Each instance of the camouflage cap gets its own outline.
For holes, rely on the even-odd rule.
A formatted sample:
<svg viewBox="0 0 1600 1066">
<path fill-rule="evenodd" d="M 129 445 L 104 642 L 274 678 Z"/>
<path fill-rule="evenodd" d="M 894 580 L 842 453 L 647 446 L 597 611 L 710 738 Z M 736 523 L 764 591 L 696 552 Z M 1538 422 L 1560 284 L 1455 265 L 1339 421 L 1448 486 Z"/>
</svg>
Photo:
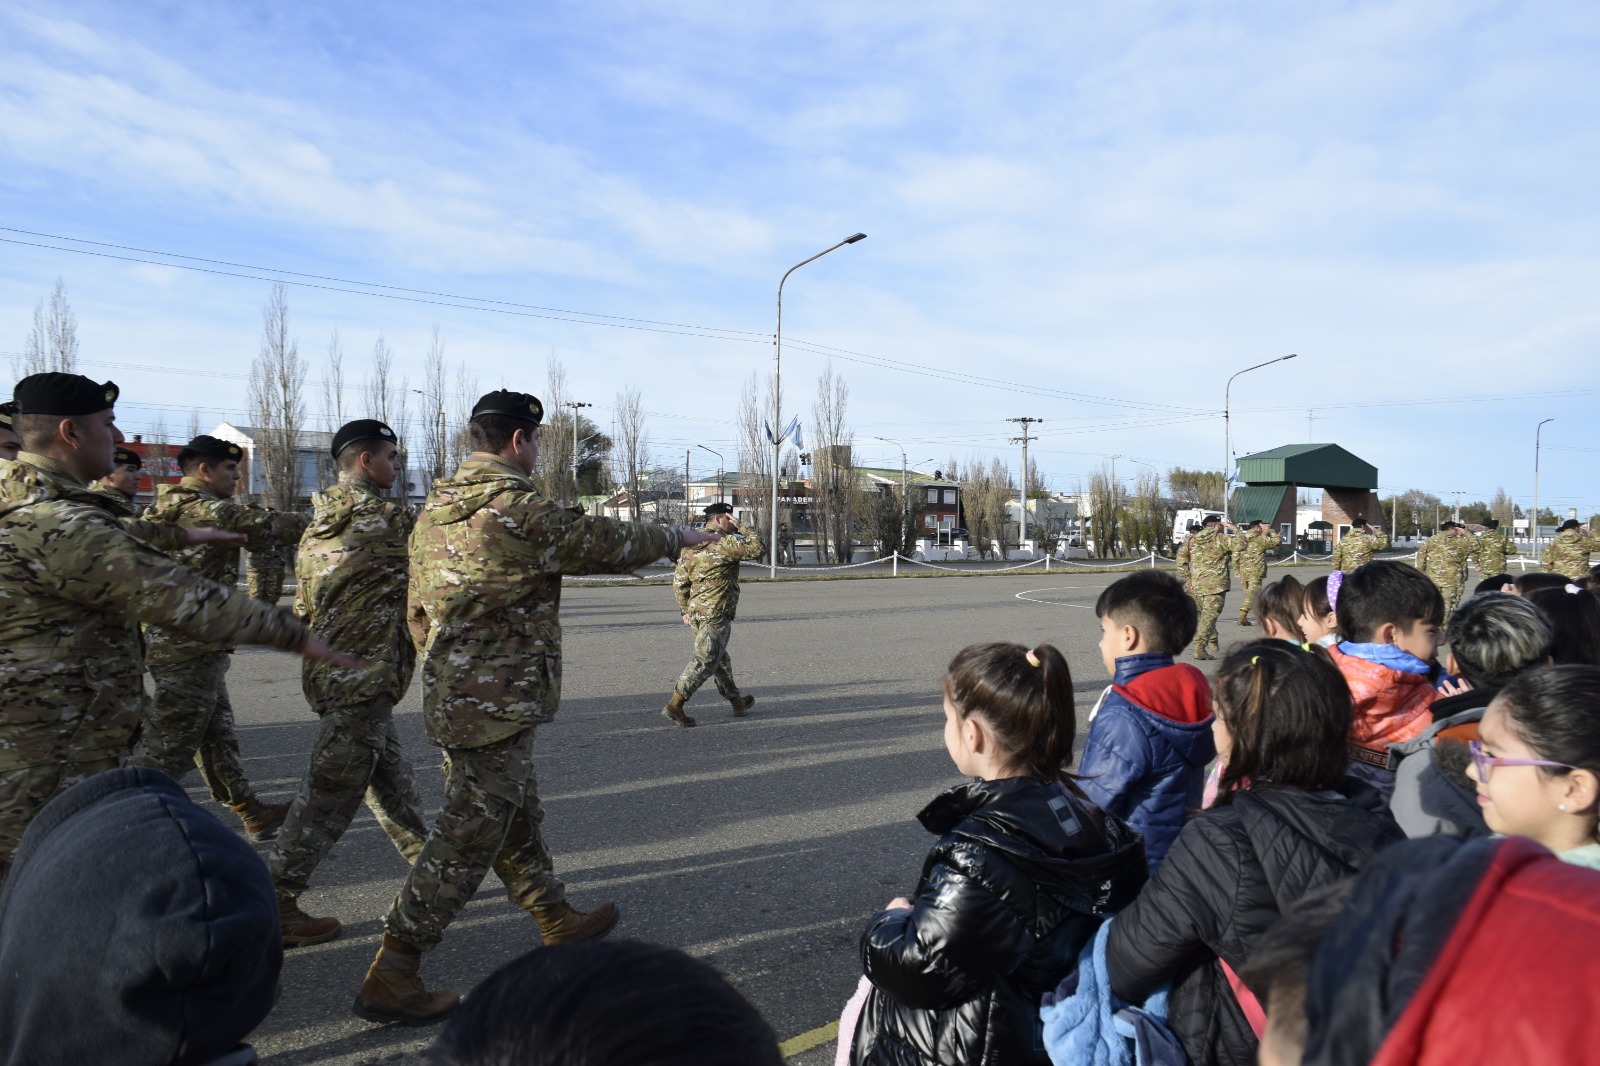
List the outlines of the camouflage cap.
<svg viewBox="0 0 1600 1066">
<path fill-rule="evenodd" d="M 205 458 L 221 461 L 232 460 L 236 461 L 242 459 L 243 451 L 239 445 L 208 435 L 201 435 L 194 438 L 179 452 L 178 459 L 180 465 L 192 458 Z"/>
<path fill-rule="evenodd" d="M 392 428 L 383 422 L 375 419 L 358 419 L 345 424 L 333 435 L 331 443 L 331 453 L 336 459 L 344 448 L 353 443 L 368 440 L 384 440 L 390 442 L 397 442 L 397 436 Z"/>
<path fill-rule="evenodd" d="M 9 430 L 13 428 L 13 417 L 16 412 L 16 403 L 9 401 L 0 404 L 0 427 Z"/>
<path fill-rule="evenodd" d="M 719 502 L 706 506 L 703 511 L 704 516 L 708 518 L 724 514 L 731 514 L 735 513 L 735 508 L 730 504 L 723 502 Z"/>
<path fill-rule="evenodd" d="M 542 422 L 543 404 L 535 395 L 505 390 L 498 390 L 482 396 L 472 409 L 471 418 L 475 419 L 484 415 L 497 415 L 520 419 L 538 425 Z"/>
<path fill-rule="evenodd" d="M 140 454 L 128 448 L 119 446 L 115 449 L 114 458 L 114 465 L 120 466 L 127 465 L 142 468 L 143 462 Z"/>
<path fill-rule="evenodd" d="M 98 383 L 82 375 L 58 372 L 31 374 L 18 382 L 14 389 L 15 413 L 23 415 L 41 414 L 72 417 L 93 414 L 113 408 L 120 391 L 113 382 Z"/>
</svg>

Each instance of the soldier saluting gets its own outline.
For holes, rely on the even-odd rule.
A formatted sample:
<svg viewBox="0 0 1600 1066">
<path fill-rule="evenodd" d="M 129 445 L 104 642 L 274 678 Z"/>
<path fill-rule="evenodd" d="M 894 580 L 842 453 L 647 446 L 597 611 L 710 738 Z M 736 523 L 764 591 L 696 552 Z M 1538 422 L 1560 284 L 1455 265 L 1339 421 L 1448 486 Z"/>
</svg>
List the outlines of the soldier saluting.
<svg viewBox="0 0 1600 1066">
<path fill-rule="evenodd" d="M 150 544 L 170 549 L 222 543 L 235 550 L 238 537 L 214 529 L 159 527 L 135 520 L 123 522 L 88 485 L 111 471 L 115 447 L 123 438 L 115 423 L 116 386 L 73 374 L 49 373 L 27 376 L 16 386 L 14 423 L 23 448 L 17 460 L 0 460 L 0 880 L 31 818 L 48 800 L 80 780 L 124 763 L 144 704 L 144 657 L 138 627 L 142 621 L 190 637 L 270 645 L 312 658 L 345 660 L 313 637 L 288 611 L 267 607 L 168 558 Z"/>
<path fill-rule="evenodd" d="M 695 635 L 693 658 L 683 671 L 662 714 L 681 727 L 693 727 L 696 721 L 684 711 L 684 706 L 708 677 L 714 678 L 718 692 L 732 704 L 734 717 L 742 717 L 754 702 L 754 697 L 741 694 L 732 674 L 727 648 L 739 598 L 739 562 L 759 558 L 764 549 L 756 529 L 738 526 L 732 505 L 720 502 L 706 507 L 707 528 L 723 535 L 720 539 L 696 548 L 686 548 L 679 557 L 672 582 L 683 623 L 692 627 Z"/>
<path fill-rule="evenodd" d="M 1331 557 L 1330 562 L 1333 568 L 1349 574 L 1372 560 L 1376 553 L 1389 545 L 1388 537 L 1381 528 L 1371 526 L 1363 516 L 1358 515 L 1352 520 L 1351 528 L 1337 544 Z"/>
<path fill-rule="evenodd" d="M 1247 524 L 1245 531 L 1237 537 L 1238 548 L 1234 556 L 1234 566 L 1244 586 L 1244 601 L 1238 614 L 1238 624 L 1242 626 L 1252 625 L 1248 618 L 1266 574 L 1266 553 L 1281 544 L 1281 535 L 1266 522 L 1258 519 Z"/>
<path fill-rule="evenodd" d="M 1209 660 L 1213 658 L 1207 648 L 1220 645 L 1216 624 L 1222 612 L 1226 593 L 1229 588 L 1228 556 L 1238 550 L 1238 539 L 1233 533 L 1237 528 L 1216 515 L 1209 515 L 1202 521 L 1202 528 L 1188 537 L 1178 551 L 1177 564 L 1186 588 L 1199 607 L 1199 619 L 1194 645 L 1196 660 Z"/>
<path fill-rule="evenodd" d="M 472 409 L 469 431 L 473 450 L 453 476 L 435 480 L 411 536 L 408 614 L 412 636 L 422 658 L 424 720 L 430 740 L 445 750 L 445 802 L 384 922 L 382 946 L 368 971 L 352 1010 L 368 1020 L 425 1023 L 442 1019 L 460 1002 L 457 994 L 427 991 L 418 975 L 421 953 L 433 949 L 493 866 L 514 904 L 530 912 L 546 945 L 603 937 L 618 921 L 615 904 L 604 903 L 585 914 L 568 903 L 541 831 L 543 816 L 531 759 L 535 728 L 552 720 L 558 710 L 561 675 L 561 631 L 558 614 L 562 574 L 624 572 L 714 538 L 714 534 L 579 515 L 547 500 L 533 484 L 543 406 L 533 395 L 502 390 L 484 395 Z"/>
</svg>

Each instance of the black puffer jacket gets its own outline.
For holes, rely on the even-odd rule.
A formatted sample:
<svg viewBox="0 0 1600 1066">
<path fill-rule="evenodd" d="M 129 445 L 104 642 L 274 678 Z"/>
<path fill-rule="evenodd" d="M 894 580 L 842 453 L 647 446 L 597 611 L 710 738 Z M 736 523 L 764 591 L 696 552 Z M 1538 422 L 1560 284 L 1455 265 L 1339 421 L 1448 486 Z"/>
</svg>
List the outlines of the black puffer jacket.
<svg viewBox="0 0 1600 1066">
<path fill-rule="evenodd" d="M 926 859 L 911 911 L 884 911 L 873 918 L 862 938 L 863 966 L 875 986 L 863 1011 L 850 1061 L 857 1066 L 929 1066 L 933 1064 L 1024 1066 L 1049 1064 L 1041 1040 L 1040 999 L 1074 966 L 1077 955 L 1107 914 L 1130 903 L 1147 877 L 1142 840 L 1125 825 L 1059 783 L 1017 778 L 967 783 L 943 792 L 917 816 L 924 826 L 941 837 Z"/>
<path fill-rule="evenodd" d="M 1337 791 L 1315 792 L 1264 784 L 1238 794 L 1230 801 L 1197 814 L 1181 832 L 1167 858 L 1136 901 L 1115 919 L 1108 939 L 1107 960 L 1112 989 L 1123 998 L 1138 1002 L 1167 981 L 1174 981 L 1168 1021 L 1195 1066 L 1256 1063 L 1257 1042 L 1219 964 L 1219 957 L 1237 972 L 1247 962 L 1259 938 L 1286 907 L 1310 891 L 1356 872 L 1378 850 L 1405 837 L 1375 789 L 1351 777 Z"/>
</svg>

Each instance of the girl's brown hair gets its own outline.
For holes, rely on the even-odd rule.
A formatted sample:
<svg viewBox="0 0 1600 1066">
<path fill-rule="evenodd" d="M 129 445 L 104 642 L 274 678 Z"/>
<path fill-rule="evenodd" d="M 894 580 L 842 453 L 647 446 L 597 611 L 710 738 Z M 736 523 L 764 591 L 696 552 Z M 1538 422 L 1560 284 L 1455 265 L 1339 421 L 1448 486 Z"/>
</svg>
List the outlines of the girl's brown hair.
<svg viewBox="0 0 1600 1066">
<path fill-rule="evenodd" d="M 1300 633 L 1299 618 L 1303 603 L 1303 587 L 1293 575 L 1286 575 L 1277 581 L 1267 585 L 1259 593 L 1256 604 L 1259 617 L 1263 619 L 1270 618 L 1280 631 L 1292 637 Z"/>
<path fill-rule="evenodd" d="M 1352 700 L 1346 680 L 1323 648 L 1297 646 L 1278 640 L 1259 640 L 1230 650 L 1212 686 L 1218 715 L 1232 737 L 1232 748 L 1219 786 L 1218 803 L 1228 802 L 1237 791 L 1265 784 L 1287 785 L 1314 791 L 1333 788 L 1348 773 L 1347 741 L 1352 719 Z"/>
<path fill-rule="evenodd" d="M 977 714 L 992 731 L 1009 758 L 1010 768 L 1037 780 L 1066 780 L 1065 768 L 1072 758 L 1076 724 L 1073 684 L 1067 662 L 1056 648 L 1046 643 L 1031 649 L 1017 643 L 998 642 L 970 645 L 957 654 L 947 668 L 943 691 L 962 718 Z"/>
<path fill-rule="evenodd" d="M 1302 610 L 1321 620 L 1335 611 L 1328 595 L 1329 576 L 1323 576 L 1314 579 L 1305 585 L 1302 591 Z"/>
</svg>

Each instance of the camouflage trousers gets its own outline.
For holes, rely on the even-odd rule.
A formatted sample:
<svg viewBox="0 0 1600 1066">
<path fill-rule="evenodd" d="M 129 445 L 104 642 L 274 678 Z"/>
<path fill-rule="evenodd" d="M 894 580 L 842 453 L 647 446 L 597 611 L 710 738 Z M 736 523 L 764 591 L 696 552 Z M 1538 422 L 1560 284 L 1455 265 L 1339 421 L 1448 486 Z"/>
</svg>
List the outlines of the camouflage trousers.
<svg viewBox="0 0 1600 1066">
<path fill-rule="evenodd" d="M 4 886 L 11 864 L 28 825 L 46 803 L 72 786 L 96 774 L 116 768 L 119 764 L 119 759 L 110 758 L 78 762 L 59 762 L 0 771 L 0 889 Z"/>
<path fill-rule="evenodd" d="M 1241 617 L 1248 617 L 1249 613 L 1253 608 L 1265 576 L 1264 572 L 1257 574 L 1245 573 L 1241 575 L 1244 597 L 1240 610 Z"/>
<path fill-rule="evenodd" d="M 252 597 L 272 605 L 277 605 L 283 595 L 288 549 L 273 547 L 249 554 L 247 562 L 247 584 L 249 593 Z"/>
<path fill-rule="evenodd" d="M 213 799 L 229 806 L 239 806 L 255 797 L 244 772 L 225 680 L 231 657 L 227 651 L 216 651 L 174 662 L 151 661 L 149 667 L 156 684 L 155 699 L 146 703 L 144 729 L 130 764 L 160 769 L 179 781 L 191 765 L 197 765 Z"/>
<path fill-rule="evenodd" d="M 1445 605 L 1444 615 L 1446 623 L 1463 598 L 1464 590 L 1464 584 L 1458 583 L 1442 583 L 1435 581 L 1443 597 Z"/>
<path fill-rule="evenodd" d="M 715 618 L 695 621 L 693 626 L 695 635 L 693 658 L 683 671 L 675 686 L 675 691 L 686 700 L 692 697 L 708 678 L 713 678 L 718 692 L 730 701 L 739 698 L 740 692 L 731 672 L 731 661 L 727 652 L 727 646 L 731 638 L 732 618 Z"/>
<path fill-rule="evenodd" d="M 1206 649 L 1211 643 L 1219 643 L 1217 628 L 1217 621 L 1223 610 L 1225 597 L 1223 593 L 1208 594 L 1198 593 L 1192 595 L 1199 607 L 1199 616 L 1194 647 L 1198 651 Z"/>
<path fill-rule="evenodd" d="M 312 873 L 350 825 L 363 799 L 392 843 L 409 864 L 415 861 L 428 830 L 410 765 L 404 755 L 392 721 L 393 702 L 383 699 L 348 707 L 333 708 L 323 714 L 321 731 L 312 751 L 309 768 L 293 800 L 268 862 L 280 898 L 294 899 L 307 888 Z"/>
<path fill-rule="evenodd" d="M 543 812 L 530 759 L 535 730 L 531 727 L 513 736 L 478 748 L 445 748 L 446 785 L 443 806 L 385 920 L 386 932 L 427 952 L 441 942 L 445 929 L 475 894 L 491 866 L 505 885 L 511 902 L 526 910 L 563 901 L 566 887 L 554 874 L 553 861 L 542 835 Z"/>
</svg>

